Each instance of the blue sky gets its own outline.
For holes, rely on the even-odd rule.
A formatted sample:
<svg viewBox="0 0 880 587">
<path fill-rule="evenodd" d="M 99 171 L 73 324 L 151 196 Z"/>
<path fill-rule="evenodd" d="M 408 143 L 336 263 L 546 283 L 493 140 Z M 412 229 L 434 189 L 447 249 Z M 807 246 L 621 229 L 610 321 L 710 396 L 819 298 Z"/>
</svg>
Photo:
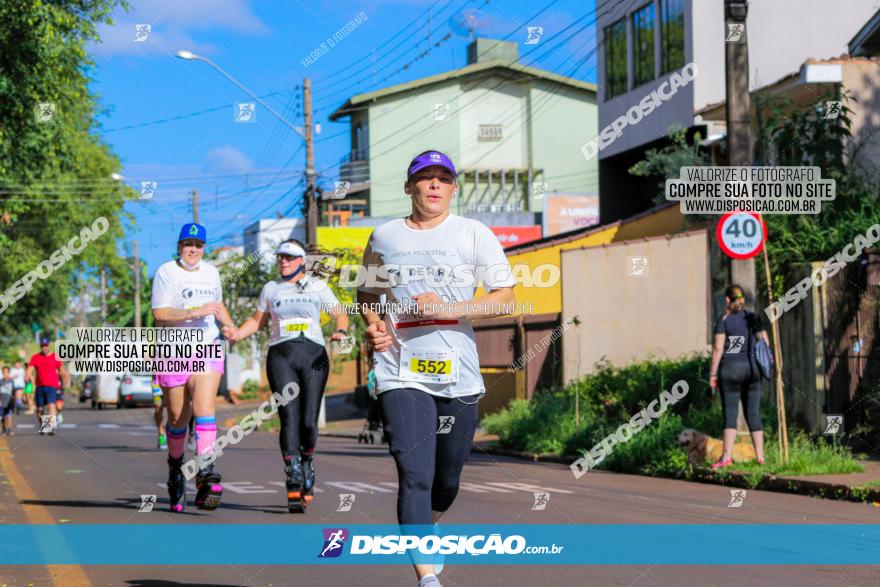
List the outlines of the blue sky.
<svg viewBox="0 0 880 587">
<path fill-rule="evenodd" d="M 157 181 L 159 186 L 152 199 L 126 205 L 137 221 L 122 248 L 128 251 L 135 237 L 151 273 L 173 255 L 178 226 L 191 220 L 191 191 L 198 189 L 200 221 L 208 227 L 209 247 L 241 243 L 242 228 L 258 219 L 299 214 L 305 156 L 300 137 L 258 106 L 254 125 L 233 122 L 233 104 L 251 99 L 205 63 L 173 57 L 181 48 L 210 58 L 296 125 L 302 125 L 302 79 L 311 78 L 316 122 L 322 126 L 315 145 L 316 168 L 324 172 L 318 183 L 332 187 L 340 158 L 349 151 L 348 119 L 332 124 L 326 117 L 350 96 L 465 66 L 469 22 L 475 23 L 476 35 L 519 42 L 521 56 L 528 50 L 526 25 L 544 27 L 541 43 L 552 43 L 554 34 L 574 24 L 562 37 L 587 24 L 589 28 L 551 51 L 537 51 L 520 62 L 595 83 L 594 31 L 595 3 L 591 0 L 539 0 L 535 2 L 495 0 L 392 0 L 337 2 L 219 0 L 132 0 L 129 12 L 117 11 L 114 26 L 101 28 L 102 43 L 89 48 L 96 63 L 92 85 L 106 111 L 98 118 L 103 138 L 123 162 L 124 181 L 140 190 L 140 181 Z M 367 19 L 309 66 L 301 61 L 362 11 Z M 152 26 L 145 42 L 134 42 L 136 23 Z M 432 45 L 449 32 L 453 36 L 436 47 Z M 420 59 L 415 58 L 431 46 L 431 51 Z"/>
</svg>

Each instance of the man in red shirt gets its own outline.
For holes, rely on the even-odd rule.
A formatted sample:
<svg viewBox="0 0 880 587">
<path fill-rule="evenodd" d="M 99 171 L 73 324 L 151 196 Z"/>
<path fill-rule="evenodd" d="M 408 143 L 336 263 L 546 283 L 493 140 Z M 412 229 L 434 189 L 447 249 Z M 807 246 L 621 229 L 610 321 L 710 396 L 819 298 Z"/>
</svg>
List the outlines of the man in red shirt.
<svg viewBox="0 0 880 587">
<path fill-rule="evenodd" d="M 28 364 L 28 376 L 35 384 L 35 396 L 37 408 L 36 414 L 40 424 L 39 433 L 53 435 L 56 424 L 57 401 L 62 379 L 64 380 L 64 385 L 68 386 L 68 376 L 61 361 L 57 358 L 55 354 L 50 352 L 49 339 L 44 337 L 41 341 L 41 352 L 32 356 Z M 49 416 L 44 423 L 43 415 Z"/>
</svg>

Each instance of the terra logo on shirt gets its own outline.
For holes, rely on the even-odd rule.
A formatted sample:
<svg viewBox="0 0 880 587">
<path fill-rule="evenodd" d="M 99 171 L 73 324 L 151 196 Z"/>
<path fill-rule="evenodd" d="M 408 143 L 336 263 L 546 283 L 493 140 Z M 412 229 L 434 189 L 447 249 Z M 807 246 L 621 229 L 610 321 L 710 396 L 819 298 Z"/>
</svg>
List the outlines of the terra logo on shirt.
<svg viewBox="0 0 880 587">
<path fill-rule="evenodd" d="M 191 299 L 194 295 L 205 296 L 214 296 L 217 291 L 213 288 L 209 289 L 205 289 L 197 288 L 195 289 L 187 288 L 182 291 L 182 297 L 185 299 Z"/>
</svg>

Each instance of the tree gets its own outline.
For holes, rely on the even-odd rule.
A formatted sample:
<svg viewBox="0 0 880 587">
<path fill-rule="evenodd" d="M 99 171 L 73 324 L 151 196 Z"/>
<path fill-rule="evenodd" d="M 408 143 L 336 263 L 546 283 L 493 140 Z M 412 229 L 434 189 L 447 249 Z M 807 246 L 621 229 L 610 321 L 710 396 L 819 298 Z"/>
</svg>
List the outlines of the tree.
<svg viewBox="0 0 880 587">
<path fill-rule="evenodd" d="M 0 334 L 23 335 L 33 321 L 39 321 L 45 328 L 55 324 L 66 310 L 72 273 L 84 270 L 93 275 L 95 266 L 124 262 L 116 256 L 116 241 L 122 237 L 122 205 L 135 195 L 110 177 L 120 170 L 120 162 L 98 135 L 95 119 L 99 101 L 89 87 L 92 62 L 86 53 L 86 43 L 98 39 L 97 28 L 100 23 L 111 23 L 110 14 L 116 6 L 127 6 L 119 0 L 4 0 L 0 21 L 0 259 L 0 282 L 4 291 L 100 216 L 109 220 L 110 229 L 49 277 L 35 282 L 31 291 L 0 314 Z"/>
<path fill-rule="evenodd" d="M 822 211 L 816 215 L 796 214 L 765 215 L 769 235 L 768 252 L 774 275 L 774 295 L 784 292 L 784 284 L 791 271 L 800 263 L 827 259 L 853 240 L 855 236 L 880 221 L 877 181 L 864 173 L 854 172 L 852 154 L 858 152 L 859 144 L 853 140 L 850 130 L 852 110 L 846 105 L 854 99 L 844 94 L 839 115 L 835 118 L 825 118 L 827 101 L 835 101 L 835 93 L 820 97 L 814 107 L 799 111 L 789 99 L 777 98 L 757 101 L 759 116 L 758 146 L 759 164 L 819 166 L 823 177 L 836 180 L 836 200 L 822 203 Z M 847 145 L 853 146 L 852 152 L 847 153 Z"/>
</svg>

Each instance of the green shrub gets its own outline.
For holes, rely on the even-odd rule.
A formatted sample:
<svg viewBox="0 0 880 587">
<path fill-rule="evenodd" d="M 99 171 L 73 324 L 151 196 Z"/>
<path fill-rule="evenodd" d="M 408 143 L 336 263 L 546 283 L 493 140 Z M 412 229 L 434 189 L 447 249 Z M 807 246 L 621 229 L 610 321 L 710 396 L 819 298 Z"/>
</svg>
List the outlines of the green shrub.
<svg viewBox="0 0 880 587">
<path fill-rule="evenodd" d="M 242 386 L 242 392 L 239 397 L 242 399 L 254 399 L 258 397 L 259 386 L 257 382 L 251 379 L 247 379 Z"/>
<path fill-rule="evenodd" d="M 595 372 L 562 388 L 537 391 L 531 401 L 515 400 L 499 412 L 485 416 L 481 424 L 487 432 L 498 435 L 501 447 L 534 453 L 550 453 L 577 458 L 597 444 L 680 380 L 688 382 L 688 393 L 681 400 L 668 406 L 666 412 L 624 443 L 615 444 L 613 451 L 599 466 L 604 469 L 661 476 L 687 477 L 695 471 L 687 463 L 686 449 L 678 445 L 678 435 L 683 429 L 693 428 L 716 438 L 721 438 L 723 426 L 720 398 L 713 398 L 708 383 L 709 356 L 692 355 L 675 359 L 648 360 L 617 368 L 606 362 L 597 365 Z M 776 419 L 775 407 L 764 401 L 761 407 L 764 426 L 767 463 L 760 468 L 747 464 L 736 469 L 751 474 L 756 484 L 765 473 L 793 475 L 854 472 L 861 469 L 847 448 L 831 444 L 820 438 L 816 444 L 807 433 L 793 429 L 790 435 L 790 463 L 784 466 L 777 462 Z M 576 403 L 579 416 L 579 425 L 575 418 Z"/>
</svg>

